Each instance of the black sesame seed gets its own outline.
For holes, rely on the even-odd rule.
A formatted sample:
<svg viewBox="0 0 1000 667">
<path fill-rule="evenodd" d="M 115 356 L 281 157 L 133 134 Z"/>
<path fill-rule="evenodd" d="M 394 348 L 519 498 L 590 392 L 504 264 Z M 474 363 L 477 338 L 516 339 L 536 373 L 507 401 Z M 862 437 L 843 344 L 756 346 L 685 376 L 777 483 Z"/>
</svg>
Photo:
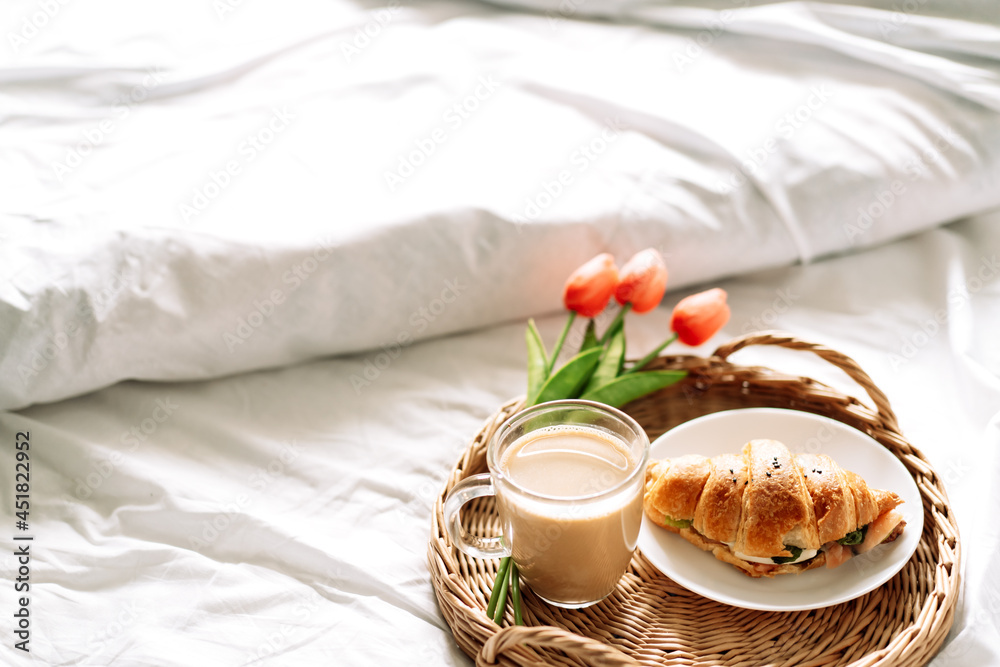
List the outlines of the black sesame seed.
<svg viewBox="0 0 1000 667">
<path fill-rule="evenodd" d="M 771 477 L 771 473 L 770 472 L 766 472 L 766 476 L 769 477 Z"/>
</svg>

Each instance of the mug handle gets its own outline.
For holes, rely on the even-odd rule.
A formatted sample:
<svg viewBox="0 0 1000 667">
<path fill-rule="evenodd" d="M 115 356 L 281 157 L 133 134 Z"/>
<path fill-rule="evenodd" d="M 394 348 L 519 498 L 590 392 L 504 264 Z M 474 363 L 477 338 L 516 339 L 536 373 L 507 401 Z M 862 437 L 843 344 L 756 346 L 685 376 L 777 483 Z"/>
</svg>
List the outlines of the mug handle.
<svg viewBox="0 0 1000 667">
<path fill-rule="evenodd" d="M 486 473 L 468 477 L 454 486 L 449 493 L 444 503 L 443 514 L 449 537 L 454 545 L 469 556 L 486 559 L 500 558 L 510 556 L 510 549 L 504 545 L 502 536 L 490 537 L 478 537 L 468 532 L 461 523 L 460 510 L 465 503 L 479 497 L 495 495 L 496 491 L 490 474 Z"/>
</svg>

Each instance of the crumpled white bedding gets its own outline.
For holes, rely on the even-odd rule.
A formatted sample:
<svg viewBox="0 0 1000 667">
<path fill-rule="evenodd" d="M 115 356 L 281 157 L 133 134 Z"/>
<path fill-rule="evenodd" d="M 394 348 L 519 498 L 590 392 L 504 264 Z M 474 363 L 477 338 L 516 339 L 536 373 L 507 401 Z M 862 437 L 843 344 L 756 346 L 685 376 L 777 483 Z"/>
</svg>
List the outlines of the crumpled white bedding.
<svg viewBox="0 0 1000 667">
<path fill-rule="evenodd" d="M 425 564 L 431 506 L 450 468 L 484 419 L 525 386 L 524 324 L 517 322 L 413 344 L 357 390 L 351 383 L 378 362 L 375 351 L 204 382 L 175 383 L 127 382 L 68 401 L 0 414 L 0 465 L 7 489 L 13 466 L 12 440 L 16 431 L 30 431 L 32 447 L 32 659 L 15 652 L 9 632 L 0 643 L 0 663 L 19 665 L 271 665 L 471 664 L 454 646 L 436 605 Z M 891 399 L 907 437 L 925 452 L 945 481 L 962 533 L 964 590 L 953 634 L 934 666 L 1000 665 L 1000 575 L 993 565 L 999 541 L 993 511 L 1000 501 L 995 480 L 1000 471 L 1000 357 L 995 334 L 1000 322 L 1000 230 L 996 216 L 952 225 L 867 251 L 797 267 L 766 271 L 720 282 L 730 292 L 733 320 L 701 352 L 734 335 L 764 326 L 784 329 L 853 355 Z M 845 390 L 860 391 L 836 371 L 808 355 L 750 348 L 733 358 L 817 377 Z M 640 355 L 664 336 L 670 312 L 663 308 L 629 320 L 630 349 Z M 0 611 L 12 614 L 11 499 L 5 492 Z M 563 322 L 560 315 L 540 319 L 543 337 L 551 344 Z M 671 292 L 668 305 L 684 294 Z"/>
<path fill-rule="evenodd" d="M 535 315 L 548 342 L 558 334 L 561 282 L 576 264 L 605 249 L 621 259 L 647 245 L 664 251 L 671 274 L 667 305 L 711 280 L 729 290 L 734 319 L 701 353 L 733 335 L 773 326 L 855 356 L 889 396 L 911 441 L 926 452 L 945 480 L 962 530 L 966 587 L 953 635 L 934 665 L 1000 665 L 1000 576 L 988 566 L 1000 543 L 990 512 L 1000 500 L 992 479 L 1000 472 L 999 217 L 981 212 L 1000 205 L 1000 138 L 996 16 L 985 3 L 883 3 L 881 9 L 829 3 L 658 5 L 625 2 L 616 21 L 588 20 L 609 10 L 596 0 L 529 11 L 467 2 L 179 2 L 158 8 L 91 0 L 82 3 L 14 3 L 1 69 L 0 179 L 0 462 L 5 554 L 14 551 L 14 434 L 31 436 L 31 656 L 19 652 L 9 631 L 0 642 L 0 663 L 20 665 L 465 664 L 437 610 L 424 562 L 431 504 L 453 462 L 484 419 L 524 386 L 523 318 Z M 837 373 L 806 357 L 750 349 L 739 357 L 806 374 L 848 389 Z M 669 309 L 629 321 L 630 350 L 639 355 L 664 337 Z M 16 563 L 0 556 L 0 615 L 14 613 Z"/>
</svg>

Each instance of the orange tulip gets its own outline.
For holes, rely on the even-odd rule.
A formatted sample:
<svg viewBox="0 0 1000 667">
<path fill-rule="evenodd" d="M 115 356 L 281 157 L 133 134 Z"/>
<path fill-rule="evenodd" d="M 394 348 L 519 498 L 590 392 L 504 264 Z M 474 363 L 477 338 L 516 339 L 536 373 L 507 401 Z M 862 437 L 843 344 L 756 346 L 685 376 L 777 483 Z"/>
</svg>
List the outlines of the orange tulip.
<svg viewBox="0 0 1000 667">
<path fill-rule="evenodd" d="M 667 270 L 663 259 L 659 252 L 652 248 L 647 248 L 633 256 L 622 268 L 619 281 L 615 292 L 615 298 L 620 305 L 631 303 L 632 309 L 637 313 L 645 313 L 658 306 L 665 292 L 667 280 Z"/>
<path fill-rule="evenodd" d="M 686 345 L 695 346 L 702 344 L 716 334 L 730 319 L 730 309 L 726 302 L 728 293 L 718 287 L 683 298 L 674 308 L 671 320 L 671 329 L 676 332 L 680 341 Z"/>
<path fill-rule="evenodd" d="M 594 318 L 604 310 L 618 282 L 618 271 L 612 255 L 608 253 L 602 253 L 582 265 L 571 274 L 565 285 L 563 299 L 566 308 L 588 318 Z"/>
</svg>

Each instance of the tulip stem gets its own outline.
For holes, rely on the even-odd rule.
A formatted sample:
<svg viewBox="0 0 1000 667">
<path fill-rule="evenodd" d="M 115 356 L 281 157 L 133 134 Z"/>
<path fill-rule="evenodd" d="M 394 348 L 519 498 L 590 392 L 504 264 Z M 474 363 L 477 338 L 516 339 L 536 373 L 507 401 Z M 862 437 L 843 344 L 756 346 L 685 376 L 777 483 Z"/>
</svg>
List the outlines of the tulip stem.
<svg viewBox="0 0 1000 667">
<path fill-rule="evenodd" d="M 508 576 L 510 566 L 512 561 L 510 556 L 501 559 L 500 563 L 491 594 L 486 610 L 486 614 L 492 619 L 494 617 L 501 593 L 506 594 L 506 589 L 502 584 Z"/>
<path fill-rule="evenodd" d="M 569 331 L 576 318 L 577 312 L 571 310 L 568 317 L 565 325 L 556 343 L 546 368 L 546 379 L 550 376 L 555 365 Z"/>
<path fill-rule="evenodd" d="M 622 373 L 623 375 L 641 370 L 644 367 L 657 357 L 662 350 L 678 338 L 678 333 L 674 333 L 657 347 L 644 357 Z"/>
<path fill-rule="evenodd" d="M 599 340 L 599 344 L 603 346 L 609 337 L 614 334 L 617 329 L 622 323 L 627 313 L 631 310 L 632 306 L 631 302 L 624 304 Z"/>
<path fill-rule="evenodd" d="M 523 626 L 524 624 L 522 609 L 522 601 L 520 589 L 519 575 L 517 565 L 512 560 L 509 572 L 511 581 L 510 588 L 515 624 Z"/>
</svg>

